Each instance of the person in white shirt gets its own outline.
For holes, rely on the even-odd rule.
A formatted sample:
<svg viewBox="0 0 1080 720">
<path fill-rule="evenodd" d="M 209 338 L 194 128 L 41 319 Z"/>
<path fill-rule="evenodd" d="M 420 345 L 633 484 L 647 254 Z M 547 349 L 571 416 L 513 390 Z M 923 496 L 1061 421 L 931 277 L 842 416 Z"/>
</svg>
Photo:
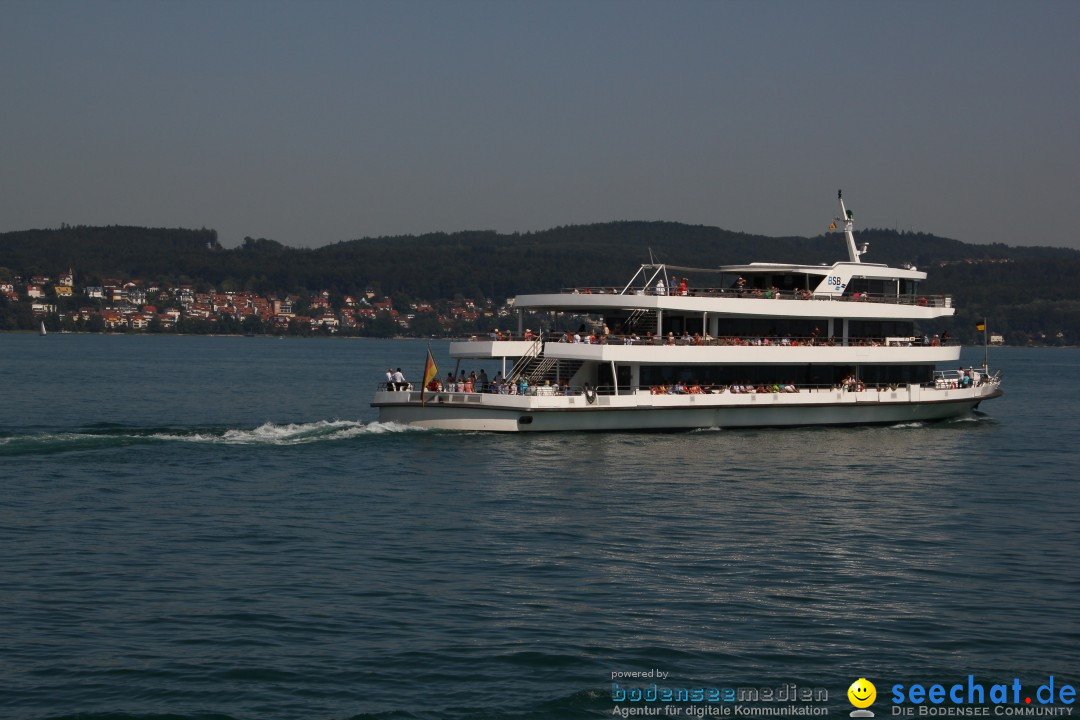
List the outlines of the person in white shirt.
<svg viewBox="0 0 1080 720">
<path fill-rule="evenodd" d="M 397 390 L 401 391 L 407 389 L 407 383 L 402 372 L 399 367 L 393 374 L 393 382 Z"/>
</svg>

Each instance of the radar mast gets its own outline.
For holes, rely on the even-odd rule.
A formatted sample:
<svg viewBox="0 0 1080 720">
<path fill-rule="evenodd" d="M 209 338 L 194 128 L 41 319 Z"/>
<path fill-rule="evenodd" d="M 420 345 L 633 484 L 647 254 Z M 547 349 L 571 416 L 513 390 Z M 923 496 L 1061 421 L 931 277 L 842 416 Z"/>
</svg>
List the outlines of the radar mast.
<svg viewBox="0 0 1080 720">
<path fill-rule="evenodd" d="M 868 251 L 868 243 L 863 243 L 862 249 L 857 249 L 853 235 L 853 212 L 846 209 L 842 196 L 842 190 L 838 190 L 838 199 L 841 215 L 835 219 L 839 223 L 843 223 L 843 228 L 850 262 L 857 263 L 861 263 L 860 256 Z"/>
</svg>

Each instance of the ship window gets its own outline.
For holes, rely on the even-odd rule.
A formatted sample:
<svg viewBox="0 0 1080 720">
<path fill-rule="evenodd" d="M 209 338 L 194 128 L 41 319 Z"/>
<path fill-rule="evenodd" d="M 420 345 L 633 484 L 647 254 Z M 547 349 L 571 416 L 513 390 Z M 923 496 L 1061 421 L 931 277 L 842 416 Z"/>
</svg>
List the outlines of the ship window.
<svg viewBox="0 0 1080 720">
<path fill-rule="evenodd" d="M 718 317 L 717 332 L 718 337 L 761 338 L 808 338 L 814 336 L 814 328 L 819 330 L 817 337 L 822 338 L 828 327 L 828 320 L 823 318 L 811 319 L 763 318 L 738 318 Z"/>
<path fill-rule="evenodd" d="M 520 416 L 518 419 L 518 424 L 523 425 L 531 424 L 533 421 L 533 416 Z"/>
<path fill-rule="evenodd" d="M 849 324 L 849 335 L 852 339 L 867 338 L 881 339 L 887 337 L 909 337 L 914 336 L 914 323 L 910 321 L 869 321 L 851 320 Z"/>
</svg>

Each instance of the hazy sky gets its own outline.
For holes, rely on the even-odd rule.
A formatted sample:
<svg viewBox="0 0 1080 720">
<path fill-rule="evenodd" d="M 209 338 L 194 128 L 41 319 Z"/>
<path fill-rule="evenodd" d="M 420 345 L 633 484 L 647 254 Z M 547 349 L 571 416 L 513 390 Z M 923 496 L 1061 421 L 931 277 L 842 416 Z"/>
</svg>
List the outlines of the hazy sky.
<svg viewBox="0 0 1080 720">
<path fill-rule="evenodd" d="M 911 2 L 715 1 L 416 1 L 128 0 L 0 0 L 0 231 L 75 224 L 124 224 L 215 228 L 229 247 L 248 235 L 313 246 L 366 236 L 471 229 L 522 231 L 609 220 L 669 220 L 771 235 L 820 233 L 835 214 L 835 190 L 842 187 L 859 226 L 911 228 L 973 242 L 1080 246 L 1080 2 Z"/>
</svg>

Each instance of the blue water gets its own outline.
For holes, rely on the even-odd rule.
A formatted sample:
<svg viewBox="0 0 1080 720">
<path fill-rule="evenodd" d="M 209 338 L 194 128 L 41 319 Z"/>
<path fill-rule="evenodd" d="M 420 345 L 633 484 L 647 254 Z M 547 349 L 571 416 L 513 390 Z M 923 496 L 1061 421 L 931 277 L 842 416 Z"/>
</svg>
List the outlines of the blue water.
<svg viewBox="0 0 1080 720">
<path fill-rule="evenodd" d="M 407 341 L 0 334 L 0 717 L 15 719 L 193 720 L 612 717 L 612 672 L 662 669 L 674 685 L 825 687 L 831 716 L 847 717 L 847 685 L 862 676 L 877 683 L 879 718 L 892 683 L 962 681 L 971 673 L 986 682 L 1080 683 L 1080 486 L 1080 351 L 998 348 L 990 362 L 1006 371 L 1006 395 L 960 421 L 871 428 L 511 436 L 412 430 L 379 424 L 368 404 L 374 386 L 392 364 L 414 380 L 423 365 L 425 344 Z M 434 344 L 443 372 L 451 368 L 444 343 Z"/>
</svg>

